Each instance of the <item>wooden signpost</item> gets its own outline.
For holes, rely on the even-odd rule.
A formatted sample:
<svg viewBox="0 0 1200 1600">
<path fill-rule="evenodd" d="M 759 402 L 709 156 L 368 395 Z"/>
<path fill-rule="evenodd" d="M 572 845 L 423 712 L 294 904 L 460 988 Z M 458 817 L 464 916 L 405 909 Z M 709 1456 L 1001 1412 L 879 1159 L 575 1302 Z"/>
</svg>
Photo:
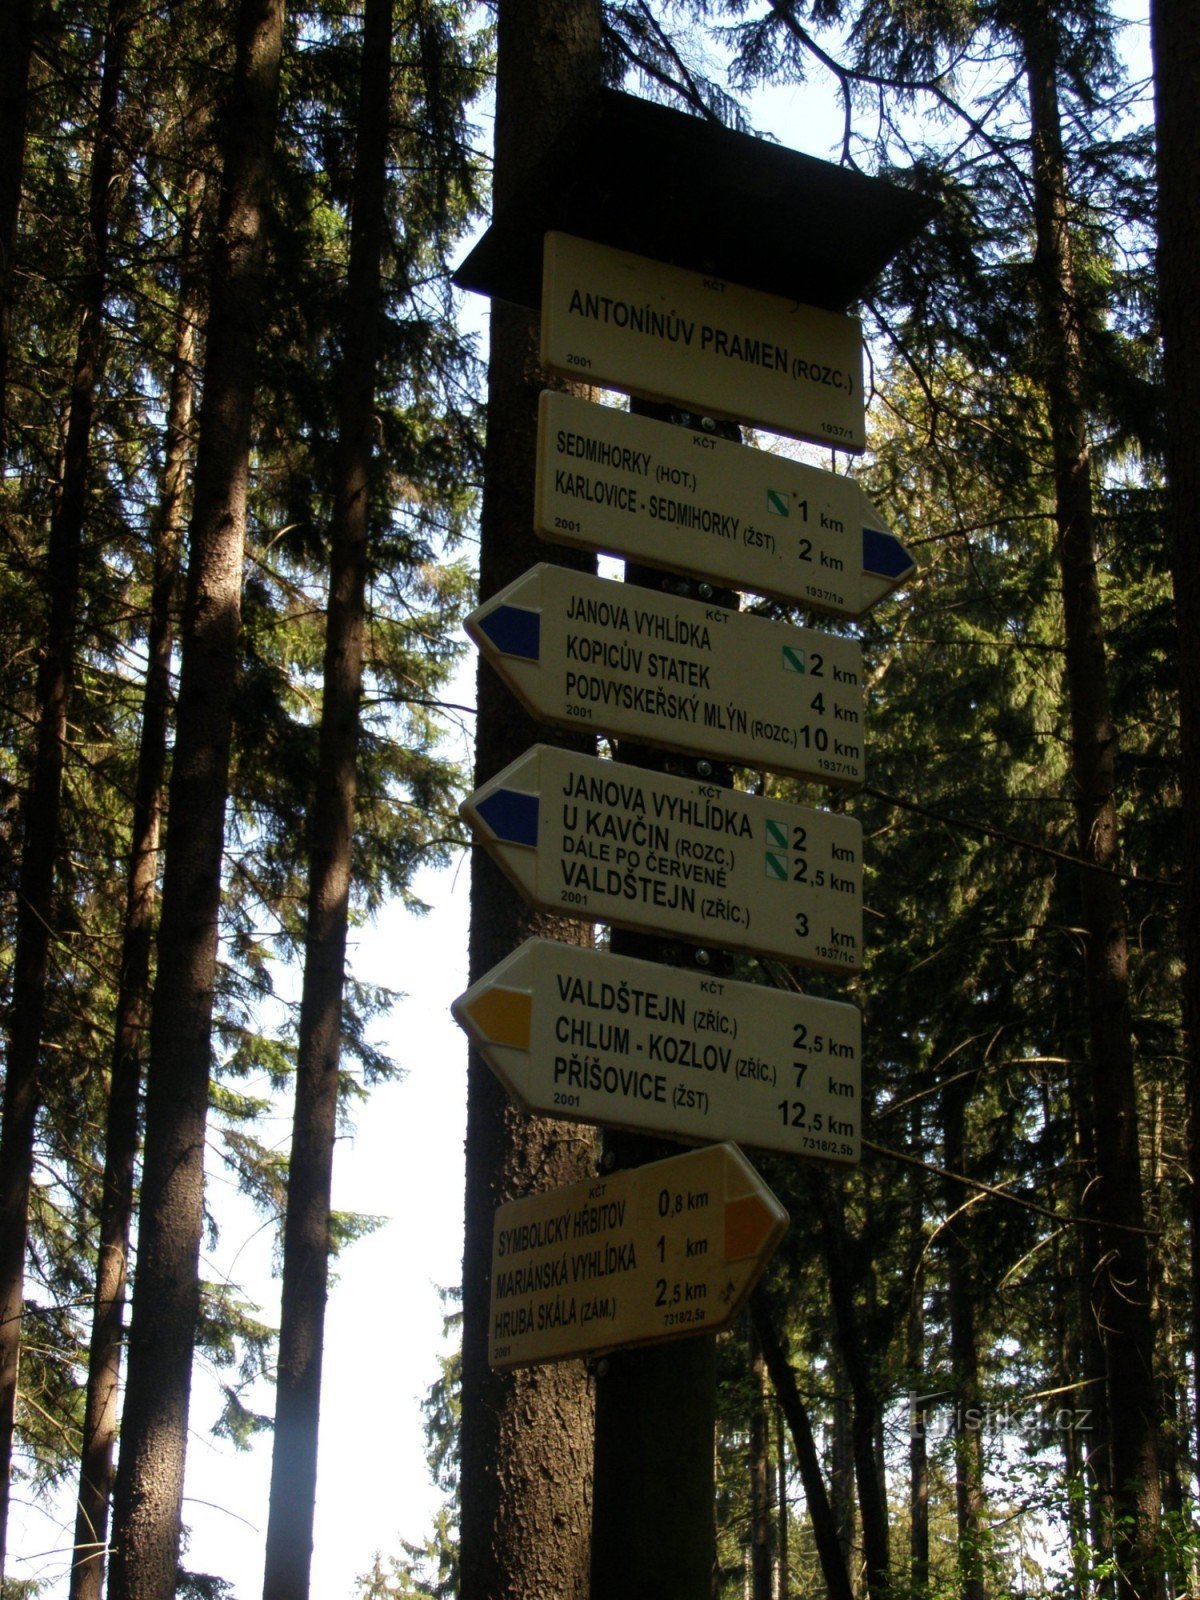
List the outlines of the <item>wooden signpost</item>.
<svg viewBox="0 0 1200 1600">
<path fill-rule="evenodd" d="M 860 1154 L 861 1016 L 854 1006 L 545 940 L 529 940 L 453 1003 L 454 1015 L 511 1094 L 530 1111 L 562 1119 L 589 1122 L 690 1142 L 720 1139 L 834 1163 L 857 1163 Z"/>
<path fill-rule="evenodd" d="M 862 957 L 861 828 L 855 819 L 587 756 L 549 745 L 537 745 L 465 800 L 461 809 L 477 837 L 530 902 L 542 908 L 590 920 L 778 957 L 784 961 L 834 971 L 857 972 Z"/>
<path fill-rule="evenodd" d="M 858 787 L 864 780 L 862 661 L 858 642 L 539 563 L 471 614 L 465 626 L 490 662 L 536 718 L 561 726 L 598 732 L 843 787 Z"/>
<path fill-rule="evenodd" d="M 547 541 L 605 552 L 837 615 L 859 617 L 905 581 L 915 569 L 912 558 L 854 479 L 760 450 L 555 391 L 540 396 L 535 531 Z"/>
<path fill-rule="evenodd" d="M 510 1202 L 497 1210 L 493 1238 L 489 1359 L 493 1366 L 514 1366 L 717 1331 L 732 1323 L 787 1227 L 787 1213 L 733 1144 L 721 1143 L 684 1155 Z"/>
<path fill-rule="evenodd" d="M 598 108 L 596 130 L 565 136 L 553 164 L 497 215 L 466 282 L 510 299 L 543 233 L 541 355 L 545 371 L 692 413 L 686 428 L 551 393 L 541 399 L 535 527 L 541 537 L 697 579 L 842 617 L 859 617 L 911 577 L 913 559 L 852 479 L 713 437 L 722 418 L 856 453 L 866 446 L 862 334 L 857 319 L 842 313 L 923 218 L 917 201 L 897 211 L 854 176 L 784 151 L 788 182 L 775 181 L 778 151 L 670 113 L 670 180 L 643 177 L 654 141 L 637 135 L 651 109 L 620 97 Z M 489 1358 L 500 1367 L 610 1351 L 597 1367 L 592 1587 L 593 1600 L 700 1600 L 711 1588 L 714 1341 L 700 1338 L 676 1352 L 624 1349 L 728 1326 L 787 1220 L 734 1145 L 720 1144 L 654 1164 L 623 1134 L 605 1149 L 627 1169 L 500 1208 L 492 1256 Z M 794 1155 L 853 1162 L 860 1146 L 860 1021 L 855 1008 L 549 941 L 528 941 L 478 980 L 455 1004 L 456 1016 L 513 1095 L 532 1111 L 676 1139 L 739 1138 Z M 853 973 L 861 954 L 861 839 L 853 822 L 709 784 L 703 759 L 691 779 L 537 746 L 482 786 L 463 808 L 483 845 L 534 904 L 592 920 Z M 513 693 L 541 721 L 668 751 L 853 789 L 864 782 L 862 663 L 857 643 L 673 595 L 538 565 L 484 601 L 467 626 Z M 832 218 L 837 250 L 809 248 L 809 217 Z M 778 196 L 790 197 L 792 227 L 762 237 Z M 534 305 L 537 278 L 515 298 Z"/>
</svg>

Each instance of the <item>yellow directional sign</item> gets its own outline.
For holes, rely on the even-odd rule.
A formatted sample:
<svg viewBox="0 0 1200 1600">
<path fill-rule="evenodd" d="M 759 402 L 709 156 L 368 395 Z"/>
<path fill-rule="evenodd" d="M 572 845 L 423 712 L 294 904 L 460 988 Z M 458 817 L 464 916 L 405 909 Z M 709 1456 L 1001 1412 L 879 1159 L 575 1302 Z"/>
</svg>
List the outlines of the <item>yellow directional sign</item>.
<svg viewBox="0 0 1200 1600">
<path fill-rule="evenodd" d="M 561 726 L 600 732 L 838 786 L 858 786 L 865 780 L 861 647 L 854 641 L 541 563 L 536 565 L 469 616 L 466 628 L 499 673 L 536 717 Z"/>
<path fill-rule="evenodd" d="M 478 839 L 532 904 L 561 914 L 762 954 L 830 971 L 857 972 L 862 950 L 861 829 L 856 819 L 600 759 L 551 746 L 536 745 L 470 796 L 461 808 Z"/>
<path fill-rule="evenodd" d="M 717 417 L 759 424 L 774 430 L 857 453 L 866 446 L 861 324 L 855 319 L 552 231 L 546 235 L 540 353 L 544 368 L 574 379 L 666 401 Z"/>
<path fill-rule="evenodd" d="M 839 615 L 857 617 L 906 580 L 916 565 L 854 479 L 760 450 L 554 391 L 545 391 L 539 407 L 535 531 L 555 543 L 602 551 Z"/>
<path fill-rule="evenodd" d="M 489 1363 L 495 1367 L 511 1367 L 714 1332 L 731 1325 L 789 1224 L 787 1213 L 734 1144 L 719 1144 L 681 1156 L 508 1203 L 498 1209 L 494 1222 L 489 1329 Z"/>
<path fill-rule="evenodd" d="M 721 978 L 547 940 L 529 940 L 452 1004 L 455 1017 L 513 1096 L 534 1113 L 699 1142 L 721 1139 L 828 1162 L 853 1163 L 860 1159 L 860 1013 L 852 1005 Z"/>
</svg>

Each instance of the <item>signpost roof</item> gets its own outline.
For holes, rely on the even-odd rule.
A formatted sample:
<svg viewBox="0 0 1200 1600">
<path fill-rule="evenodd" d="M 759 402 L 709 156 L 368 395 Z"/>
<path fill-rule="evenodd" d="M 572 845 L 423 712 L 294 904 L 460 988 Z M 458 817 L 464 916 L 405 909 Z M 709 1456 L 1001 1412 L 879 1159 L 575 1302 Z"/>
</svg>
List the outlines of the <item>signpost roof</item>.
<svg viewBox="0 0 1200 1600">
<path fill-rule="evenodd" d="M 516 201 L 502 210 L 453 276 L 459 286 L 537 309 L 541 304 L 543 236 L 548 230 L 558 230 L 810 304 L 840 311 L 860 299 L 890 258 L 922 228 L 933 210 L 927 198 L 892 184 L 615 90 L 604 89 L 571 120 L 546 160 L 527 181 Z"/>
</svg>

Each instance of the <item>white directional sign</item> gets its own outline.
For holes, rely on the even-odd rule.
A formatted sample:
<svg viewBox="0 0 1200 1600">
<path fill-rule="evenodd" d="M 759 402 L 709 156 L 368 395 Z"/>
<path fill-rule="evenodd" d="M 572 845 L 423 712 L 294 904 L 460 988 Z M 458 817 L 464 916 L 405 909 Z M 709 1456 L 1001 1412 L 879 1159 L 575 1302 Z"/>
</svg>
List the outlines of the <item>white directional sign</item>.
<svg viewBox="0 0 1200 1600">
<path fill-rule="evenodd" d="M 561 914 L 777 957 L 787 962 L 844 972 L 857 971 L 862 960 L 861 827 L 855 819 L 600 759 L 546 745 L 536 745 L 464 801 L 462 811 L 479 840 L 532 904 Z"/>
<path fill-rule="evenodd" d="M 563 726 L 591 730 L 839 786 L 857 786 L 864 782 L 862 664 L 858 642 L 544 564 L 536 565 L 474 612 L 466 628 L 502 677 L 537 718 Z"/>
<path fill-rule="evenodd" d="M 546 390 L 540 398 L 535 529 L 544 539 L 625 557 L 836 614 L 857 617 L 912 574 L 916 565 L 855 480 L 763 451 L 558 392 Z"/>
<path fill-rule="evenodd" d="M 489 1328 L 489 1363 L 494 1367 L 510 1367 L 718 1331 L 733 1322 L 788 1225 L 787 1213 L 735 1145 L 719 1145 L 511 1202 L 499 1208 L 494 1221 Z"/>
<path fill-rule="evenodd" d="M 541 326 L 542 366 L 575 379 L 668 401 L 717 417 L 740 420 L 850 451 L 865 448 L 865 414 L 861 325 L 856 319 L 552 231 L 546 235 Z"/>
<path fill-rule="evenodd" d="M 693 1141 L 727 1140 L 817 1160 L 854 1163 L 860 1158 L 860 1013 L 851 1005 L 729 980 L 552 941 L 530 939 L 453 1003 L 454 1015 L 510 1092 L 531 1112 Z"/>
</svg>

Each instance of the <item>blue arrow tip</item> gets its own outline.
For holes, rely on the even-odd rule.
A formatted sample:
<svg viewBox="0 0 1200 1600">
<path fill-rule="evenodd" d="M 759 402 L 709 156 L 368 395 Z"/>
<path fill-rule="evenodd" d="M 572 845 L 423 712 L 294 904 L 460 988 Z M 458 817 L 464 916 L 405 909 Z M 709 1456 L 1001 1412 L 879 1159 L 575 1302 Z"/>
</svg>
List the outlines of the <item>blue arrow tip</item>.
<svg viewBox="0 0 1200 1600">
<path fill-rule="evenodd" d="M 490 792 L 476 807 L 477 813 L 496 837 L 503 841 L 532 847 L 536 847 L 538 836 L 539 797 L 535 794 L 501 788 Z"/>
<path fill-rule="evenodd" d="M 477 626 L 501 654 L 520 657 L 534 661 L 540 659 L 540 611 L 505 604 L 498 606 L 479 621 Z"/>
<path fill-rule="evenodd" d="M 862 566 L 865 573 L 899 581 L 915 568 L 915 563 L 910 553 L 893 534 L 865 527 L 862 532 L 863 542 Z"/>
</svg>

